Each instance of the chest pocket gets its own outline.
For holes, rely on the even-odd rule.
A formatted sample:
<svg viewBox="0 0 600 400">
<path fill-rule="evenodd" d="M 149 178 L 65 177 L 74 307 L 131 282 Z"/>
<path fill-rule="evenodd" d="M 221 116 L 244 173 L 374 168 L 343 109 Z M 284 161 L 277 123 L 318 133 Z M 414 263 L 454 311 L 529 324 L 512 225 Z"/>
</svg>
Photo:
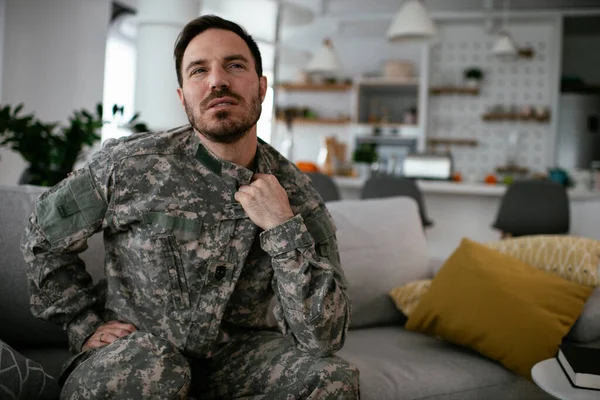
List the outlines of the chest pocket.
<svg viewBox="0 0 600 400">
<path fill-rule="evenodd" d="M 174 306 L 178 309 L 186 309 L 190 307 L 190 297 L 186 274 L 179 249 L 179 243 L 184 243 L 199 238 L 202 230 L 202 223 L 196 220 L 172 216 L 157 212 L 151 212 L 143 215 L 146 234 L 149 238 L 152 245 L 150 261 L 154 267 L 153 273 L 157 286 L 161 285 L 161 278 L 166 271 L 170 291 Z"/>
<path fill-rule="evenodd" d="M 142 217 L 146 229 L 150 230 L 152 235 L 172 235 L 178 242 L 182 243 L 197 239 L 200 235 L 202 231 L 202 222 L 191 219 L 171 216 L 164 213 L 155 212 L 144 213 Z"/>
</svg>

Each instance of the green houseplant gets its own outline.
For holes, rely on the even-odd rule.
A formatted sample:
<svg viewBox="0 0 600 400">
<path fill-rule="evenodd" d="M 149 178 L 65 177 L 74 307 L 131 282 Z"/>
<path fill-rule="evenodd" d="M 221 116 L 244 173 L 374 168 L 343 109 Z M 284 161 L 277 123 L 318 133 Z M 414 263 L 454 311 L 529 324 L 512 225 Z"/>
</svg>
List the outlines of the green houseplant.
<svg viewBox="0 0 600 400">
<path fill-rule="evenodd" d="M 464 77 L 466 85 L 471 87 L 475 87 L 479 86 L 482 80 L 483 80 L 484 74 L 482 69 L 477 67 L 471 67 L 464 70 Z"/>
<path fill-rule="evenodd" d="M 356 166 L 359 177 L 364 177 L 368 176 L 371 169 L 372 164 L 377 161 L 377 153 L 375 144 L 366 143 L 362 143 L 354 150 L 353 155 L 353 161 Z"/>
<path fill-rule="evenodd" d="M 85 149 L 90 148 L 101 139 L 99 132 L 104 123 L 102 119 L 103 109 L 101 104 L 97 105 L 94 113 L 85 109 L 75 110 L 64 126 L 58 123 L 45 123 L 36 118 L 33 114 L 21 115 L 23 103 L 14 107 L 7 105 L 0 107 L 0 146 L 6 146 L 20 154 L 29 165 L 21 178 L 20 183 L 44 186 L 53 186 L 66 177 L 85 153 Z M 148 131 L 147 126 L 143 123 L 137 122 L 138 113 L 126 124 L 133 132 Z M 113 116 L 124 110 L 116 105 L 113 109 Z"/>
</svg>

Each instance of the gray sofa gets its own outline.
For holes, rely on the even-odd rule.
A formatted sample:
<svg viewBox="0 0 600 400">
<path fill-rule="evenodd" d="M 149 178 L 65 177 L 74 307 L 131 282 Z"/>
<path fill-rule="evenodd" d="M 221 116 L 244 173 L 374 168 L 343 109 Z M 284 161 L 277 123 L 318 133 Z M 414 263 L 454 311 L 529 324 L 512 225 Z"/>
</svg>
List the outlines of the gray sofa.
<svg viewBox="0 0 600 400">
<path fill-rule="evenodd" d="M 406 331 L 402 328 L 403 316 L 394 307 L 387 294 L 391 288 L 411 280 L 429 278 L 432 274 L 427 255 L 427 245 L 415 202 L 407 197 L 377 200 L 332 202 L 327 204 L 337 224 L 341 257 L 347 277 L 351 285 L 350 294 L 353 304 L 352 326 L 345 346 L 339 355 L 354 363 L 360 369 L 362 398 L 366 400 L 409 399 L 525 399 L 530 400 L 550 398 L 532 383 L 511 373 L 500 365 L 473 352 L 424 335 Z M 64 361 L 69 357 L 65 335 L 58 327 L 34 318 L 29 311 L 28 294 L 22 257 L 19 246 L 26 219 L 30 213 L 36 197 L 45 189 L 30 186 L 0 187 L 0 266 L 2 273 L 0 281 L 0 339 L 17 349 L 23 355 L 40 363 L 48 374 L 57 376 Z M 103 252 L 101 236 L 97 234 L 89 243 L 89 248 L 82 256 L 93 277 L 97 280 L 102 274 Z"/>
</svg>

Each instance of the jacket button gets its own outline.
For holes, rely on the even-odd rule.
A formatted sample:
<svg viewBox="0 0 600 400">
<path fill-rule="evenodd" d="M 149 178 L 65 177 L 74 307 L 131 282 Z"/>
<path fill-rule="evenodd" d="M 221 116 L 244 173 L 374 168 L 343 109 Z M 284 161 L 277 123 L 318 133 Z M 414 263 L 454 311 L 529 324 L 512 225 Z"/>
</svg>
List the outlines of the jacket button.
<svg viewBox="0 0 600 400">
<path fill-rule="evenodd" d="M 219 265 L 216 269 L 215 273 L 215 277 L 217 281 L 221 281 L 226 275 L 227 270 L 225 266 L 221 265 Z"/>
</svg>

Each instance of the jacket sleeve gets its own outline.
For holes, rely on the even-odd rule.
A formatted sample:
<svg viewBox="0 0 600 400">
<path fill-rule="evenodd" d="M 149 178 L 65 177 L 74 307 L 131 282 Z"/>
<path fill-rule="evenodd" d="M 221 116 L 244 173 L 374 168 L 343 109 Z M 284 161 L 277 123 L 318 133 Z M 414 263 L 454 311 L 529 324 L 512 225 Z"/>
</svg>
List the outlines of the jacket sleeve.
<svg viewBox="0 0 600 400">
<path fill-rule="evenodd" d="M 32 314 L 37 317 L 61 325 L 67 332 L 71 351 L 79 352 L 85 341 L 103 322 L 99 314 L 104 304 L 103 297 L 93 284 L 91 278 L 78 254 L 87 249 L 87 238 L 104 228 L 110 195 L 108 187 L 113 168 L 109 156 L 101 149 L 94 156 L 87 166 L 74 172 L 68 177 L 52 188 L 45 192 L 37 199 L 23 236 L 21 247 L 25 259 Z"/>
<path fill-rule="evenodd" d="M 261 247 L 271 256 L 274 271 L 273 286 L 279 303 L 273 311 L 283 334 L 292 334 L 298 347 L 302 350 L 320 357 L 332 355 L 343 347 L 350 321 L 351 307 L 347 294 L 347 285 L 341 266 L 333 220 L 326 208 L 322 206 L 304 218 L 299 214 L 279 226 L 260 233 Z"/>
</svg>

